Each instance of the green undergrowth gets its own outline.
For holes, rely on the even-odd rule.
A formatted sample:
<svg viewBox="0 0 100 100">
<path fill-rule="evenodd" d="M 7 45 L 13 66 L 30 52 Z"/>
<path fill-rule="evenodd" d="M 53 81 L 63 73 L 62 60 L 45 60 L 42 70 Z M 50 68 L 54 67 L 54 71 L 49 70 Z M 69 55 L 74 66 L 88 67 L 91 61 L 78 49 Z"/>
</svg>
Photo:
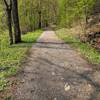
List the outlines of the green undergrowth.
<svg viewBox="0 0 100 100">
<path fill-rule="evenodd" d="M 9 44 L 8 36 L 8 32 L 2 33 L 0 35 L 0 90 L 3 90 L 6 85 L 7 81 L 6 80 L 7 77 L 12 75 L 16 74 L 16 72 L 20 69 L 20 65 L 23 60 L 26 56 L 28 50 L 32 45 L 32 44 L 36 42 L 37 38 L 41 35 L 42 31 L 40 30 L 38 30 L 34 32 L 30 32 L 24 35 L 22 35 L 22 40 L 23 42 L 19 44 L 15 44 L 11 46 Z"/>
<path fill-rule="evenodd" d="M 74 36 L 76 35 L 72 35 L 75 33 L 70 33 L 69 29 L 60 29 L 56 31 L 56 32 L 59 37 L 60 38 L 64 40 L 65 42 L 69 44 L 73 47 L 81 54 L 86 58 L 87 58 L 90 63 L 100 66 L 100 52 L 99 52 L 94 48 L 90 46 L 90 45 L 86 43 L 82 43 L 79 39 Z"/>
</svg>

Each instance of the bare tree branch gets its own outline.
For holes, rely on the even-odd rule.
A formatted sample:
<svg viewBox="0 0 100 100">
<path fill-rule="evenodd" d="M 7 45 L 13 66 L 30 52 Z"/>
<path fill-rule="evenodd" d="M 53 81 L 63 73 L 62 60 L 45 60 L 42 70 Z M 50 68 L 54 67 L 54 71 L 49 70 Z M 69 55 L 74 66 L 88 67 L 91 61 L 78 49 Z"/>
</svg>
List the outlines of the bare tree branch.
<svg viewBox="0 0 100 100">
<path fill-rule="evenodd" d="M 9 6 L 6 0 L 4 0 L 4 2 L 7 8 L 9 8 Z"/>
</svg>

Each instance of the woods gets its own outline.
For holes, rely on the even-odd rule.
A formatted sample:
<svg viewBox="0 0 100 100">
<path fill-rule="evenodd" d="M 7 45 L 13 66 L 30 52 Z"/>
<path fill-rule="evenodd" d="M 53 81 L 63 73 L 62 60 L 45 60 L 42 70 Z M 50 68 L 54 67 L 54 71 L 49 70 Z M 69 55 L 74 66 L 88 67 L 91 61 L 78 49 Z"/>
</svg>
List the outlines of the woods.
<svg viewBox="0 0 100 100">
<path fill-rule="evenodd" d="M 80 74 L 77 72 L 81 72 L 80 67 L 90 66 L 90 67 L 94 65 L 99 66 L 100 66 L 100 0 L 0 0 L 0 91 L 4 90 L 5 88 L 9 83 L 7 79 L 7 77 L 14 75 L 19 71 L 20 71 L 22 64 L 27 62 L 23 60 L 27 58 L 27 55 L 29 59 L 30 58 L 27 66 L 27 70 L 30 66 L 34 68 L 39 64 L 40 67 L 39 72 L 42 68 L 47 69 L 49 65 L 49 68 L 53 65 L 53 67 L 56 66 L 54 69 L 59 68 L 65 66 L 73 67 L 72 69 L 79 67 L 79 71 L 74 72 L 68 71 L 67 76 L 70 73 L 74 73 L 76 77 L 78 73 L 79 77 L 85 76 L 84 75 L 84 73 L 80 73 Z M 44 34 L 45 35 L 41 38 L 42 42 L 40 41 L 36 43 L 37 40 L 40 36 L 43 32 Z M 78 54 L 82 56 L 84 58 L 80 58 L 79 56 L 73 56 L 77 54 L 74 52 L 78 52 Z M 56 76 L 56 72 L 51 72 L 52 76 Z M 87 63 L 83 60 L 81 64 L 80 61 L 82 59 L 85 58 L 87 62 Z M 59 73 L 60 71 L 58 72 L 61 76 L 64 73 Z M 94 64 L 92 65 L 91 66 L 86 63 Z M 60 69 L 66 72 L 67 71 L 64 69 Z M 70 51 L 75 48 L 75 51 Z M 45 74 L 49 73 L 52 69 L 49 69 L 50 71 Z M 58 100 L 60 99 L 54 99 L 57 97 L 51 99 Z M 59 40 L 60 38 L 63 42 L 63 43 Z M 49 32 L 50 30 L 55 32 Z M 55 42 L 57 38 L 57 43 L 55 43 Z M 68 48 L 70 44 L 71 48 Z M 37 55 L 34 55 L 36 51 Z M 34 58 L 36 62 L 34 64 Z M 68 66 L 67 63 L 71 63 Z M 90 88 L 92 86 L 86 86 Z M 88 71 L 93 70 L 92 68 Z M 66 83 L 65 88 L 68 84 Z M 69 52 L 71 54 L 66 54 Z M 69 61 L 66 61 L 66 57 L 67 59 Z M 57 65 L 56 63 L 55 59 L 56 61 L 57 59 Z M 42 66 L 45 66 L 46 64 L 46 68 Z M 63 77 L 60 79 L 63 80 Z M 48 42 L 50 39 L 50 43 Z M 32 50 L 30 49 L 32 46 Z M 54 56 L 55 54 L 55 58 L 53 58 Z M 89 82 L 89 84 L 93 81 Z M 64 81 L 67 80 L 66 78 Z M 31 58 L 32 61 L 30 61 Z M 86 82 L 88 82 L 87 79 Z M 36 58 L 33 57 L 35 56 Z M 84 62 L 85 64 L 82 63 Z M 40 72 L 41 73 L 44 71 Z"/>
<path fill-rule="evenodd" d="M 70 0 L 72 1 L 66 0 L 42 0 L 44 1 L 38 0 L 33 0 L 29 2 L 29 0 L 24 1 L 22 0 L 12 1 L 8 0 L 8 1 L 4 0 L 5 4 L 0 6 L 6 6 L 7 9 L 9 13 L 12 11 L 12 16 L 14 24 L 14 27 L 20 27 L 17 29 L 14 28 L 14 32 L 16 36 L 14 37 L 18 38 L 19 37 L 18 41 L 21 41 L 20 37 L 20 31 L 23 33 L 28 31 L 32 31 L 38 29 L 38 28 L 42 28 L 53 25 L 64 27 L 68 27 L 72 26 L 73 23 L 78 22 L 82 25 L 83 25 L 84 30 L 87 30 L 85 29 L 87 26 L 89 18 L 94 11 L 96 5 L 98 1 L 99 0 L 78 0 L 80 1 L 74 0 Z M 19 16 L 18 13 L 17 9 L 18 10 L 19 8 Z M 19 18 L 20 20 L 20 26 L 19 23 Z M 99 7 L 97 10 L 99 11 Z M 17 42 L 17 40 L 14 41 Z M 7 2 L 9 1 L 9 3 Z M 17 4 L 18 1 L 18 5 Z M 18 6 L 18 8 L 16 7 Z M 16 14 L 16 18 L 15 16 Z M 13 7 L 10 7 L 11 6 Z M 10 21 L 10 18 L 9 19 Z M 21 27 L 21 30 L 20 29 Z"/>
<path fill-rule="evenodd" d="M 73 23 L 78 21 L 79 22 L 84 22 L 84 24 L 88 24 L 88 20 L 90 15 L 94 12 L 94 8 L 98 1 L 99 0 L 93 1 L 95 0 L 79 0 L 81 1 L 74 0 L 68 1 L 70 0 L 42 0 L 44 1 L 38 0 L 39 1 L 34 0 L 29 2 L 28 0 L 24 1 L 22 0 L 16 1 L 16 2 L 10 1 L 12 4 L 10 5 L 7 4 L 8 1 L 4 0 L 6 2 L 5 5 L 12 6 L 12 11 L 13 12 L 13 9 L 15 13 L 19 8 L 19 19 L 18 17 L 14 17 L 13 19 L 19 20 L 20 18 L 20 24 L 21 30 L 22 32 L 35 30 L 35 29 L 39 28 L 43 28 L 52 25 L 59 25 L 63 27 L 64 25 L 64 27 L 68 26 L 68 27 L 72 25 Z M 12 17 L 15 15 L 12 12 Z M 14 20 L 13 20 L 15 24 L 17 22 Z M 20 29 L 18 28 L 17 31 L 20 31 Z M 17 7 L 17 1 L 18 2 L 18 8 Z M 16 14 L 16 16 L 18 16 L 17 13 Z M 16 26 L 18 27 L 20 26 L 18 25 Z M 14 5 L 15 5 L 14 8 L 13 5 Z M 98 9 L 97 9 L 98 11 L 100 10 Z M 15 9 L 16 6 L 16 10 Z M 14 30 L 16 31 L 16 29 Z M 19 36 L 20 38 L 20 35 Z"/>
<path fill-rule="evenodd" d="M 13 39 L 14 41 L 13 37 L 14 36 L 16 36 L 15 37 L 15 43 L 21 42 L 21 33 L 19 24 L 19 20 L 18 9 L 18 5 L 17 0 L 10 0 L 8 1 L 4 0 L 4 3 L 6 7 L 7 19 L 8 26 L 9 32 L 10 44 L 13 44 Z M 12 29 L 12 22 L 13 20 L 14 30 L 14 35 L 13 34 Z"/>
</svg>

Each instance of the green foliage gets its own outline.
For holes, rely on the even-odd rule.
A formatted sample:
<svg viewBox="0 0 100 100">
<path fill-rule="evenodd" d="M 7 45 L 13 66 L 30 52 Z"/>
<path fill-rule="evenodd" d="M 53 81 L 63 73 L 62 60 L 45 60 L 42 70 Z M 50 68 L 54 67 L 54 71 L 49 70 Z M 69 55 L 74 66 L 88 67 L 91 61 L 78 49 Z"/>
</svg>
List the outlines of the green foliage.
<svg viewBox="0 0 100 100">
<path fill-rule="evenodd" d="M 68 33 L 70 32 L 66 29 L 62 29 L 57 31 L 57 35 L 67 43 L 71 44 L 72 48 L 73 47 L 85 57 L 92 63 L 95 64 L 100 65 L 100 53 L 98 52 L 88 44 L 83 43 L 79 40 L 75 38 L 72 34 L 73 33 Z"/>
<path fill-rule="evenodd" d="M 9 32 L 4 32 L 4 34 L 2 34 L 0 38 L 1 40 L 0 45 L 1 43 L 0 47 L 1 45 L 0 54 L 0 81 L 1 79 L 0 84 L 0 89 L 1 89 L 5 86 L 4 82 L 5 84 L 5 80 L 1 80 L 3 77 L 3 79 L 8 76 L 11 75 L 17 74 L 15 73 L 19 70 L 21 62 L 23 61 L 23 58 L 25 58 L 27 50 L 29 49 L 27 48 L 30 48 L 35 41 L 36 43 L 37 38 L 39 37 L 42 32 L 41 30 L 36 30 L 38 31 L 28 33 L 22 36 L 23 43 L 17 44 L 15 44 L 11 46 L 9 46 L 8 33 Z"/>
<path fill-rule="evenodd" d="M 0 91 L 4 90 L 5 86 L 6 88 L 7 82 L 4 78 L 3 78 L 1 79 L 0 80 Z"/>
<path fill-rule="evenodd" d="M 47 26 L 49 24 L 53 23 L 57 23 L 57 8 L 58 10 L 57 5 L 58 7 L 57 2 L 57 0 L 41 0 L 43 1 L 39 0 L 30 0 L 32 1 L 28 0 L 19 0 L 19 11 L 20 23 L 22 31 L 30 31 L 34 30 L 38 28 L 40 28 L 39 25 L 41 22 L 41 27 L 43 27 L 43 28 Z"/>
<path fill-rule="evenodd" d="M 72 23 L 78 20 L 83 20 L 81 21 L 85 20 L 84 21 L 86 20 L 86 16 L 87 18 L 91 13 L 95 4 L 96 4 L 97 0 L 41 0 L 43 1 L 39 0 L 18 0 L 19 14 L 20 24 L 22 32 L 26 32 L 34 30 L 39 28 L 39 23 L 41 23 L 41 27 L 43 27 L 43 28 L 49 25 L 55 24 L 60 26 L 62 27 L 71 26 Z M 0 20 L 2 16 L 2 13 L 4 16 L 4 11 L 6 11 L 2 8 L 4 8 L 4 4 L 2 2 L 0 5 L 1 9 L 0 7 Z"/>
<path fill-rule="evenodd" d="M 43 32 L 40 30 L 38 30 L 32 34 L 32 32 L 27 32 L 29 33 L 22 36 L 23 41 L 28 42 L 26 43 L 31 43 L 36 42 L 36 40 L 40 34 L 41 33 Z"/>
<path fill-rule="evenodd" d="M 62 27 L 62 25 L 65 26 L 69 26 L 74 22 L 78 21 L 79 20 L 84 20 L 85 19 L 86 21 L 86 16 L 87 18 L 89 14 L 90 15 L 92 9 L 94 4 L 95 4 L 95 1 L 93 0 L 59 0 L 60 10 L 60 23 Z"/>
</svg>

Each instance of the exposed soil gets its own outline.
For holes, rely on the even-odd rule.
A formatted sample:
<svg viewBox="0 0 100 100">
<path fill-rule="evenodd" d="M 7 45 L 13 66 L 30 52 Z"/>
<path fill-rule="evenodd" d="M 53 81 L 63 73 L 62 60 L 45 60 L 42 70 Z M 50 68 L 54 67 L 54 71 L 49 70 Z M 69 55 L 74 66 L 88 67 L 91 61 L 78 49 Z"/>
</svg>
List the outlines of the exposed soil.
<svg viewBox="0 0 100 100">
<path fill-rule="evenodd" d="M 100 71 L 98 70 L 94 70 L 93 68 L 94 66 L 90 64 L 84 59 L 74 50 L 67 44 L 65 44 L 62 40 L 58 39 L 58 38 L 53 31 L 45 31 L 42 35 L 38 40 L 36 44 L 31 48 L 30 53 L 26 60 L 26 62 L 22 65 L 23 69 L 23 71 L 18 75 L 17 76 L 17 80 L 18 78 L 20 84 L 18 86 L 13 92 L 13 100 L 100 100 Z"/>
</svg>

